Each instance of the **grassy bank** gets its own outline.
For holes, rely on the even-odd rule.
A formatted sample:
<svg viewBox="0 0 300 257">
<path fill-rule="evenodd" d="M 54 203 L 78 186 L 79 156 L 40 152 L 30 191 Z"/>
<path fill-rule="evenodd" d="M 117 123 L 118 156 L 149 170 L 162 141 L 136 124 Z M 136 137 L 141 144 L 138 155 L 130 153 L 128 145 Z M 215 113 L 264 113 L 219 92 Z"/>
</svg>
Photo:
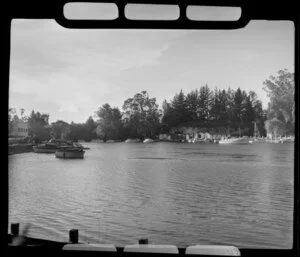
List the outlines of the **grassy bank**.
<svg viewBox="0 0 300 257">
<path fill-rule="evenodd" d="M 31 152 L 33 151 L 32 146 L 31 144 L 13 144 L 8 146 L 8 153 L 9 155 L 21 153 Z"/>
</svg>

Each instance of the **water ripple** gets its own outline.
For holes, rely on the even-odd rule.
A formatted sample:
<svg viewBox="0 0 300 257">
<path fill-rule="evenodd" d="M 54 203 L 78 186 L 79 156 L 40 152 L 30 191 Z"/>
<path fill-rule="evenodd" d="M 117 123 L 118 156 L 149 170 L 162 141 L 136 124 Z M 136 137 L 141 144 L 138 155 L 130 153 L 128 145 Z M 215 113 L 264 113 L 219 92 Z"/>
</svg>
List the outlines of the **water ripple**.
<svg viewBox="0 0 300 257">
<path fill-rule="evenodd" d="M 29 153 L 9 156 L 9 222 L 32 223 L 30 235 L 62 241 L 68 240 L 68 229 L 79 228 L 81 241 L 97 243 L 113 243 L 117 245 L 136 243 L 139 238 L 148 237 L 151 242 L 173 244 L 182 247 L 193 244 L 228 244 L 246 248 L 288 248 L 292 247 L 293 211 L 293 147 L 289 144 L 272 145 L 268 144 L 220 147 L 216 145 L 205 144 L 176 144 L 160 143 L 151 145 L 137 144 L 102 144 L 90 143 L 85 146 L 90 147 L 84 160 L 58 160 L 51 155 Z"/>
</svg>

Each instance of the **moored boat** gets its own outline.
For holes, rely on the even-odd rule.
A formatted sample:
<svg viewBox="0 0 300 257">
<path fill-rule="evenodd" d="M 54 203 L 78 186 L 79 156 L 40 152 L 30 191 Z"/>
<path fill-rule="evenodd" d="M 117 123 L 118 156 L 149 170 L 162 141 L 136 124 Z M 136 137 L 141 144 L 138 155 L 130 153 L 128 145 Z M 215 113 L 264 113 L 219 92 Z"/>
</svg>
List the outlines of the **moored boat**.
<svg viewBox="0 0 300 257">
<path fill-rule="evenodd" d="M 84 149 L 84 148 L 81 144 L 77 143 L 73 143 L 69 141 L 52 139 L 48 141 L 50 142 L 37 145 L 38 146 L 33 146 L 33 151 L 36 153 L 54 153 L 59 149 L 68 147 L 69 148 Z"/>
<path fill-rule="evenodd" d="M 85 151 L 82 150 L 84 149 L 76 148 L 59 148 L 55 153 L 56 158 L 69 159 L 83 159 Z"/>
<path fill-rule="evenodd" d="M 142 142 L 145 143 L 153 143 L 155 141 L 149 138 L 146 139 Z"/>
<path fill-rule="evenodd" d="M 195 143 L 212 143 L 215 142 L 211 139 L 204 138 L 206 139 L 199 138 L 195 138 L 195 140 L 194 138 L 192 142 Z"/>
<path fill-rule="evenodd" d="M 294 143 L 294 138 L 290 137 L 285 137 L 278 140 L 280 141 L 278 142 L 283 143 Z"/>
<path fill-rule="evenodd" d="M 226 138 L 219 140 L 219 144 L 249 144 L 249 139 L 247 138 Z"/>
<path fill-rule="evenodd" d="M 130 139 L 125 140 L 125 143 L 139 143 L 142 141 L 139 139 L 132 139 L 128 138 Z"/>
<path fill-rule="evenodd" d="M 44 144 L 42 144 L 35 146 L 33 146 L 33 151 L 36 153 L 55 153 L 60 147 L 54 144 L 48 143 Z"/>
</svg>

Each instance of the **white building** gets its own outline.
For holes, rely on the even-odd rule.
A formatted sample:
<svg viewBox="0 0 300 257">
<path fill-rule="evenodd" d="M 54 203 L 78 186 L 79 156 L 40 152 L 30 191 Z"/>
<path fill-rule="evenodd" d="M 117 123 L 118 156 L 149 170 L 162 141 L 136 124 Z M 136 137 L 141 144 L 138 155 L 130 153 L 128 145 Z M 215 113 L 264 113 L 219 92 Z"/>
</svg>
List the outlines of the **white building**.
<svg viewBox="0 0 300 257">
<path fill-rule="evenodd" d="M 9 128 L 9 137 L 18 137 L 23 138 L 28 137 L 28 123 L 21 120 L 17 120 L 19 121 L 12 121 Z"/>
</svg>

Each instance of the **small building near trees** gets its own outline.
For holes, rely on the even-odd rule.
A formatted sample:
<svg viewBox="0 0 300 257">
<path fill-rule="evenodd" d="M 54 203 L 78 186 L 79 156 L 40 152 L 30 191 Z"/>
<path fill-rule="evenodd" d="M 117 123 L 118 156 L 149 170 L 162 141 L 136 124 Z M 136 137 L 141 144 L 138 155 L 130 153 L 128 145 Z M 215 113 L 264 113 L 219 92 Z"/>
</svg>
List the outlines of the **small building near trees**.
<svg viewBox="0 0 300 257">
<path fill-rule="evenodd" d="M 15 120 L 10 123 L 9 126 L 9 137 L 21 138 L 25 138 L 28 137 L 28 122 L 22 121 L 24 120 L 18 119 L 20 120 Z"/>
</svg>

